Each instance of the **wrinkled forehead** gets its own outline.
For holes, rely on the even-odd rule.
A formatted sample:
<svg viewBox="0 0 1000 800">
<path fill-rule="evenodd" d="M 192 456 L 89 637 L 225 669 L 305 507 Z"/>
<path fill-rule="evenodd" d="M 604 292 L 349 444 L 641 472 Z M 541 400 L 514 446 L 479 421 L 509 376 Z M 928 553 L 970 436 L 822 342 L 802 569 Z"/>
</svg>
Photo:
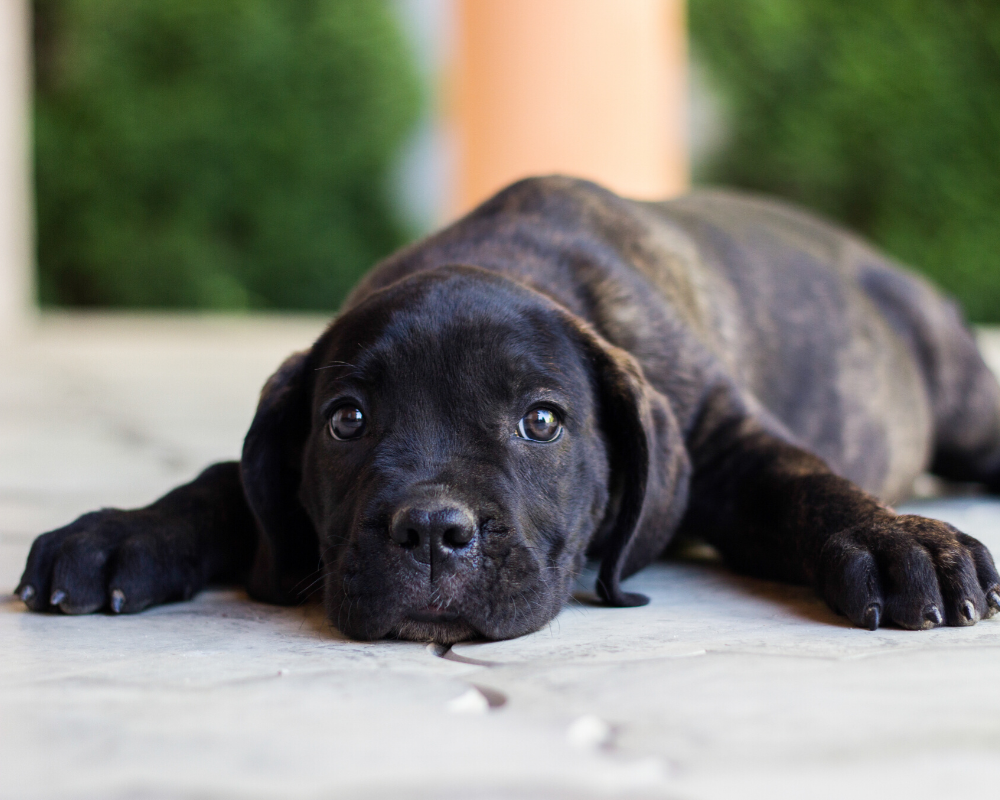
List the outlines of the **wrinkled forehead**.
<svg viewBox="0 0 1000 800">
<path fill-rule="evenodd" d="M 355 385 L 382 395 L 406 397 L 408 393 L 432 391 L 443 396 L 513 402 L 524 394 L 543 390 L 578 395 L 589 385 L 587 367 L 560 317 L 550 308 L 528 297 L 491 284 L 480 285 L 473 281 L 451 281 L 436 285 L 411 287 L 411 292 L 391 293 L 349 313 L 333 326 L 329 342 L 317 361 L 317 389 L 333 390 L 338 384 Z"/>
</svg>

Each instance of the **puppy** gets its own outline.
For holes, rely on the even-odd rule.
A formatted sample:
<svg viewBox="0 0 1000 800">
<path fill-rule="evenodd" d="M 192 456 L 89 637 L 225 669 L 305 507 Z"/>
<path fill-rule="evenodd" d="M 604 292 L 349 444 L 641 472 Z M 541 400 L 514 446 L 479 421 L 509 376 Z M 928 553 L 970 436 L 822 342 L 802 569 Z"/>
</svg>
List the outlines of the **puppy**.
<svg viewBox="0 0 1000 800">
<path fill-rule="evenodd" d="M 32 611 L 127 613 L 191 596 L 211 581 L 241 581 L 254 599 L 295 604 L 320 583 L 329 617 L 345 635 L 363 639 L 392 637 L 448 643 L 471 638 L 504 639 L 534 631 L 558 614 L 586 557 L 601 560 L 597 592 L 610 606 L 638 606 L 646 598 L 622 590 L 621 581 L 660 556 L 679 530 L 704 538 L 736 569 L 759 577 L 813 585 L 834 610 L 868 630 L 887 623 L 909 629 L 972 624 L 1000 607 L 1000 577 L 984 545 L 944 523 L 891 510 L 925 467 L 947 478 L 1000 486 L 1000 391 L 953 304 L 857 238 L 775 201 L 705 190 L 663 204 L 625 200 L 589 182 L 551 176 L 517 182 L 450 227 L 383 261 L 353 290 L 341 313 L 310 350 L 290 357 L 266 384 L 239 463 L 219 463 L 144 509 L 95 511 L 34 541 L 17 593 Z"/>
</svg>

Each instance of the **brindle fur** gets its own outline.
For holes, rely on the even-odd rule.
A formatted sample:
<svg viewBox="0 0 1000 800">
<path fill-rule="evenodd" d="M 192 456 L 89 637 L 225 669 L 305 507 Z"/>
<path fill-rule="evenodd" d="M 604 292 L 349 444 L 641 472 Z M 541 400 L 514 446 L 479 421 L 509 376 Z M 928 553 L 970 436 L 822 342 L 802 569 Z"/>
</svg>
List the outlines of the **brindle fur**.
<svg viewBox="0 0 1000 800">
<path fill-rule="evenodd" d="M 556 177 L 519 181 L 453 225 L 379 264 L 350 295 L 340 315 L 309 352 L 290 357 L 266 386 L 240 462 L 217 465 L 144 510 L 96 512 L 35 540 L 18 591 L 33 610 L 128 611 L 191 595 L 211 580 L 244 579 L 253 597 L 297 603 L 315 581 L 323 586 L 329 617 L 350 636 L 454 640 L 477 636 L 504 638 L 534 630 L 557 614 L 586 553 L 602 560 L 598 592 L 612 605 L 635 605 L 645 599 L 622 591 L 620 581 L 658 557 L 679 530 L 708 539 L 736 569 L 760 576 L 813 584 L 834 609 L 868 629 L 888 622 L 907 628 L 971 624 L 1000 607 L 1000 578 L 985 547 L 944 523 L 891 511 L 922 470 L 1000 487 L 1000 391 L 954 304 L 854 236 L 783 204 L 729 192 L 703 190 L 663 204 L 628 201 L 587 182 Z M 434 509 L 447 502 L 472 510 L 479 526 L 470 546 L 445 552 L 433 540 L 423 557 L 393 544 L 386 533 L 394 510 L 408 503 Z M 527 399 L 560 396 L 570 408 L 563 440 L 526 449 L 509 434 Z M 324 433 L 332 400 L 347 389 L 365 394 L 374 414 L 365 443 L 335 443 Z"/>
</svg>

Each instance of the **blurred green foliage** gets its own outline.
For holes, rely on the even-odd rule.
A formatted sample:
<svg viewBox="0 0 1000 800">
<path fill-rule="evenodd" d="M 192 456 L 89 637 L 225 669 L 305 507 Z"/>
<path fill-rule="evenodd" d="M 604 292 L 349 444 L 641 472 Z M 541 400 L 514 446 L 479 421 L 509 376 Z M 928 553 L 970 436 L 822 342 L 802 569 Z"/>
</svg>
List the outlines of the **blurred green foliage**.
<svg viewBox="0 0 1000 800">
<path fill-rule="evenodd" d="M 360 273 L 403 241 L 404 233 L 387 204 L 385 173 L 418 111 L 420 99 L 415 70 L 389 4 L 376 0 L 36 0 L 36 167 L 40 296 L 46 304 L 222 308 L 335 308 Z"/>
<path fill-rule="evenodd" d="M 896 257 L 920 269 L 961 300 L 972 320 L 1000 322 L 1000 4 L 992 0 L 954 0 L 933 3 L 905 0 L 689 0 L 693 47 L 727 101 L 729 142 L 698 178 L 779 194 L 831 215 L 871 238 Z"/>
</svg>

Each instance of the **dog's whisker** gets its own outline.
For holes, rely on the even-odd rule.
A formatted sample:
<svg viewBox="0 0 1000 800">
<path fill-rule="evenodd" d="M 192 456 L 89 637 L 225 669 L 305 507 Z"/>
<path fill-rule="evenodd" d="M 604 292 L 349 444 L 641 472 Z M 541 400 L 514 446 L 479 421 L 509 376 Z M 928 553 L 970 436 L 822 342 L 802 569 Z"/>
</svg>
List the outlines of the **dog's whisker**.
<svg viewBox="0 0 1000 800">
<path fill-rule="evenodd" d="M 324 573 L 305 588 L 299 592 L 302 602 L 306 601 L 315 594 L 323 589 L 323 582 L 329 577 L 329 573 Z M 313 587 L 317 587 L 314 590 Z"/>
<path fill-rule="evenodd" d="M 346 368 L 357 369 L 354 365 L 346 362 L 339 361 L 335 361 L 323 366 L 314 368 L 314 371 L 320 371 L 329 369 L 342 368 Z"/>
<path fill-rule="evenodd" d="M 314 571 L 308 574 L 290 588 L 289 592 L 305 592 L 316 582 L 313 581 L 303 589 L 299 590 L 299 587 L 304 583 L 322 572 L 323 567 L 321 565 Z M 322 579 L 321 575 L 320 579 Z"/>
</svg>

